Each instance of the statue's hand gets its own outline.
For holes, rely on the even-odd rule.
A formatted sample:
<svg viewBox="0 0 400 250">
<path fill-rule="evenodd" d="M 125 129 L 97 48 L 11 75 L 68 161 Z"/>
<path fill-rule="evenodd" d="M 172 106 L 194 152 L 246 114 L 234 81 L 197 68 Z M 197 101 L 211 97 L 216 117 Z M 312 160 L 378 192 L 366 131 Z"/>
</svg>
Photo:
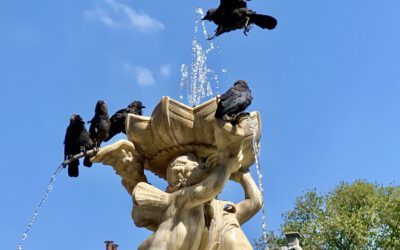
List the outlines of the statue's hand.
<svg viewBox="0 0 400 250">
<path fill-rule="evenodd" d="M 206 167 L 210 169 L 216 167 L 218 163 L 219 157 L 217 153 L 214 153 L 210 155 L 206 158 L 205 165 Z"/>
<path fill-rule="evenodd" d="M 102 148 L 95 156 L 91 158 L 91 162 L 100 162 L 106 165 L 112 166 L 118 171 L 123 170 L 120 168 L 124 168 L 125 165 L 131 163 L 133 160 L 133 153 L 135 149 L 133 144 L 131 142 L 124 140 L 120 140 L 120 141 Z"/>
<path fill-rule="evenodd" d="M 236 156 L 230 157 L 227 163 L 228 165 L 231 169 L 232 173 L 236 172 L 241 168 L 241 164 L 243 160 L 243 155 L 241 149 Z"/>
</svg>

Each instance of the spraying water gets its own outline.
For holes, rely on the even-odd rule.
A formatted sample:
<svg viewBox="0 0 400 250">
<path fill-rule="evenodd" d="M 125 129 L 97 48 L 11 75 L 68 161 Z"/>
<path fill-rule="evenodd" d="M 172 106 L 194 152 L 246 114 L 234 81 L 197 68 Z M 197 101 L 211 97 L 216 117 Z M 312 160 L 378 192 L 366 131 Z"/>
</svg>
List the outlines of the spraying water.
<svg viewBox="0 0 400 250">
<path fill-rule="evenodd" d="M 211 79 L 215 83 L 217 95 L 219 93 L 219 84 L 220 78 L 216 72 L 212 69 L 206 63 L 209 53 L 216 49 L 219 55 L 218 47 L 215 47 L 213 41 L 209 41 L 208 47 L 204 49 L 198 38 L 199 24 L 201 22 L 201 29 L 202 33 L 207 40 L 208 36 L 204 21 L 200 19 L 204 16 L 204 11 L 199 7 L 196 11 L 199 18 L 196 19 L 194 27 L 194 31 L 195 35 L 192 41 L 192 56 L 193 60 L 190 69 L 190 73 L 187 65 L 182 63 L 181 68 L 180 97 L 181 101 L 184 98 L 183 93 L 186 87 L 187 102 L 192 106 L 198 106 L 203 98 L 213 95 L 211 84 Z M 249 118 L 250 127 L 253 133 L 253 141 L 252 141 L 255 157 L 258 180 L 258 185 L 261 193 L 262 205 L 262 225 L 263 239 L 266 243 L 267 238 L 266 219 L 264 201 L 264 194 L 261 169 L 259 158 L 259 146 L 256 139 L 256 129 L 251 119 Z M 224 81 L 229 81 L 227 74 L 228 70 L 222 67 L 221 71 Z"/>
<path fill-rule="evenodd" d="M 32 218 L 26 229 L 23 234 L 21 239 L 18 245 L 17 250 L 22 250 L 23 248 L 23 243 L 28 237 L 30 231 L 34 223 L 38 217 L 38 215 L 40 211 L 45 203 L 49 195 L 53 188 L 54 184 L 56 180 L 56 176 L 60 173 L 63 168 L 64 164 L 61 164 L 52 175 L 46 192 L 33 214 Z"/>
<path fill-rule="evenodd" d="M 200 20 L 204 16 L 204 12 L 201 8 L 197 8 L 196 11 L 198 17 L 195 22 L 194 29 L 195 34 L 192 43 L 192 63 L 190 69 L 190 73 L 187 65 L 182 63 L 181 70 L 180 95 L 180 99 L 183 100 L 183 94 L 185 87 L 187 91 L 187 101 L 192 106 L 198 106 L 203 98 L 213 95 L 213 90 L 211 85 L 213 80 L 218 90 L 219 86 L 219 80 L 218 76 L 207 64 L 207 58 L 210 52 L 214 50 L 215 48 L 213 41 L 209 41 L 206 48 L 202 45 L 198 36 L 199 32 L 199 25 L 201 22 L 201 32 L 204 38 L 208 38 L 208 36 L 204 21 Z"/>
<path fill-rule="evenodd" d="M 248 116 L 248 121 L 250 125 L 251 131 L 252 129 L 253 135 L 252 144 L 254 152 L 256 167 L 258 179 L 258 183 L 261 194 L 262 206 L 262 233 L 264 242 L 267 242 L 267 238 L 266 217 L 265 211 L 264 196 L 264 191 L 262 182 L 262 178 L 261 167 L 259 159 L 259 146 L 256 139 L 256 128 L 251 118 L 249 117 Z"/>
</svg>

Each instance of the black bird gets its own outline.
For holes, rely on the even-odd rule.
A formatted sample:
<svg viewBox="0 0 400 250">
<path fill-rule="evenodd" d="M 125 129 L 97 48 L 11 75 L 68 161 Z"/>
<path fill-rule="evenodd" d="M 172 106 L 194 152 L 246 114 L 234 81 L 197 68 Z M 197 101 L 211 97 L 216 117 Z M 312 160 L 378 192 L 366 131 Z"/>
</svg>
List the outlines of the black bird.
<svg viewBox="0 0 400 250">
<path fill-rule="evenodd" d="M 106 104 L 103 100 L 99 100 L 96 105 L 95 110 L 95 114 L 91 121 L 89 121 L 90 125 L 89 131 L 90 135 L 90 137 L 93 141 L 95 147 L 99 147 L 102 142 L 107 138 L 109 134 L 110 124 L 111 123 L 109 118 L 107 105 Z M 90 168 L 92 164 L 87 156 L 84 160 L 84 165 Z"/>
<path fill-rule="evenodd" d="M 114 115 L 110 118 L 111 124 L 108 138 L 104 141 L 107 141 L 117 134 L 123 132 L 124 134 L 126 133 L 125 128 L 125 121 L 128 114 L 143 115 L 142 109 L 145 108 L 140 101 L 134 101 L 128 105 L 128 107 L 117 111 Z"/>
<path fill-rule="evenodd" d="M 75 114 L 70 117 L 70 123 L 66 131 L 64 143 L 64 160 L 69 160 L 75 155 L 88 150 L 93 147 L 93 142 L 90 138 L 89 134 L 85 127 L 85 123 L 81 116 Z M 71 177 L 78 177 L 79 173 L 79 169 L 78 168 L 79 164 L 79 160 L 75 160 L 68 165 L 68 175 Z"/>
<path fill-rule="evenodd" d="M 245 110 L 251 103 L 253 99 L 251 94 L 251 90 L 250 90 L 246 81 L 244 80 L 239 80 L 234 83 L 234 86 L 230 88 L 227 92 L 220 96 L 217 109 L 214 117 L 223 119 L 226 114 L 229 120 L 230 119 L 234 120 L 238 118 L 237 115 Z"/>
<path fill-rule="evenodd" d="M 244 33 L 247 37 L 247 34 L 250 30 L 250 25 L 254 24 L 262 28 L 271 30 L 275 28 L 277 24 L 277 20 L 273 17 L 266 15 L 258 14 L 254 11 L 247 8 L 247 3 L 243 0 L 221 0 L 218 8 L 208 10 L 206 16 L 204 16 L 202 20 L 206 20 L 214 22 L 218 26 L 213 36 L 209 38 L 209 40 L 214 38 L 226 32 L 229 32 L 238 29 L 244 29 Z"/>
</svg>

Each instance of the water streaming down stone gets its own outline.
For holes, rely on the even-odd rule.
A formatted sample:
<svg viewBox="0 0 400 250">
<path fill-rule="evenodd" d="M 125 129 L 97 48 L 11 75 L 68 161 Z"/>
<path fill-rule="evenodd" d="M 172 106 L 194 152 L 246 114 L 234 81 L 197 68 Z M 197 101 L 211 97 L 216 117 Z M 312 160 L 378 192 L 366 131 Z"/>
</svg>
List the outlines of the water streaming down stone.
<svg viewBox="0 0 400 250">
<path fill-rule="evenodd" d="M 48 186 L 45 194 L 34 212 L 31 220 L 23 234 L 17 248 L 17 250 L 22 250 L 23 248 L 23 243 L 27 238 L 32 227 L 34 223 L 38 217 L 39 213 L 46 201 L 49 195 L 53 188 L 57 176 L 61 171 L 63 169 L 63 165 L 60 165 L 52 175 Z"/>
<path fill-rule="evenodd" d="M 264 191 L 262 182 L 262 178 L 261 167 L 259 159 L 259 145 L 257 144 L 256 135 L 256 129 L 250 117 L 248 117 L 248 120 L 253 133 L 253 139 L 252 141 L 254 153 L 256 168 L 258 179 L 258 185 L 261 193 L 262 205 L 262 235 L 264 242 L 267 242 L 267 234 L 266 221 L 266 217 L 264 199 Z"/>
</svg>

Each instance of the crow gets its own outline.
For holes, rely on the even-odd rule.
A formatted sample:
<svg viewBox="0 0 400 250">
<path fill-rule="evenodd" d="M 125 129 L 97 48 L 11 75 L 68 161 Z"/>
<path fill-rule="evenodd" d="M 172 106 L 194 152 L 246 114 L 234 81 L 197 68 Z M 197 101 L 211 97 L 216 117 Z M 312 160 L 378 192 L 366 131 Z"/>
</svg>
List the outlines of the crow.
<svg viewBox="0 0 400 250">
<path fill-rule="evenodd" d="M 64 141 L 64 160 L 70 160 L 74 155 L 78 154 L 83 151 L 83 152 L 89 150 L 93 147 L 93 142 L 90 138 L 89 134 L 85 127 L 85 123 L 81 116 L 75 114 L 71 116 L 69 125 L 67 128 Z M 68 164 L 68 175 L 71 177 L 78 177 L 79 173 L 79 169 L 78 168 L 79 164 L 79 160 L 75 160 Z"/>
<path fill-rule="evenodd" d="M 107 138 L 109 134 L 110 124 L 111 123 L 109 118 L 107 105 L 106 104 L 103 100 L 99 100 L 96 105 L 95 110 L 95 114 L 91 121 L 89 121 L 90 125 L 89 131 L 90 135 L 90 137 L 93 141 L 95 148 L 99 147 L 102 142 Z M 93 166 L 88 157 L 85 157 L 84 161 L 84 165 L 88 167 L 89 167 Z"/>
<path fill-rule="evenodd" d="M 224 119 L 224 116 L 227 116 L 229 120 L 235 120 L 234 122 L 235 124 L 240 115 L 238 117 L 237 115 L 245 110 L 251 103 L 253 99 L 251 94 L 251 90 L 250 90 L 246 81 L 244 80 L 237 80 L 234 84 L 229 90 L 218 98 L 219 99 L 217 109 L 215 115 L 216 118 Z"/>
<path fill-rule="evenodd" d="M 128 114 L 143 115 L 142 109 L 145 108 L 140 101 L 134 101 L 128 105 L 128 107 L 117 111 L 114 115 L 110 118 L 111 124 L 108 137 L 105 141 L 107 141 L 117 134 L 123 132 L 124 134 L 126 133 L 125 128 L 125 121 Z"/>
<path fill-rule="evenodd" d="M 226 32 L 229 32 L 238 29 L 244 29 L 244 33 L 247 37 L 247 34 L 250 30 L 250 25 L 255 24 L 261 28 L 271 30 L 275 28 L 277 24 L 277 20 L 273 17 L 266 15 L 258 14 L 254 11 L 247 8 L 247 3 L 243 0 L 221 0 L 218 8 L 208 10 L 206 15 L 204 16 L 202 20 L 206 20 L 214 22 L 218 26 L 213 36 L 208 38 L 208 41 Z"/>
</svg>

